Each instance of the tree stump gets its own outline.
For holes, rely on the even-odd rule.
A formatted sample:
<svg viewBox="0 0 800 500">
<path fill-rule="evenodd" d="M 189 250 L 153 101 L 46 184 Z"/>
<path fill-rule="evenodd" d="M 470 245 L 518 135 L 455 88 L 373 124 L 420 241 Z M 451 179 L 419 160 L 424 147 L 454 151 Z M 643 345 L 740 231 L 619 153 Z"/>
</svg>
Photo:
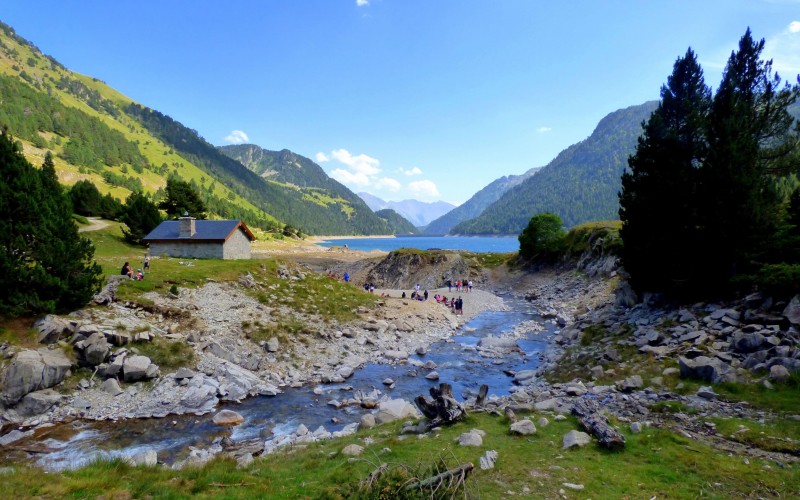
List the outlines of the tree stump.
<svg viewBox="0 0 800 500">
<path fill-rule="evenodd" d="M 415 402 L 420 410 L 430 421 L 427 427 L 431 428 L 451 424 L 465 417 L 466 413 L 465 407 L 453 397 L 451 384 L 441 383 L 438 389 L 434 387 L 430 388 L 430 392 L 432 399 L 421 395 L 415 398 Z"/>
<path fill-rule="evenodd" d="M 476 399 L 476 405 L 480 407 L 484 405 L 485 401 L 488 391 L 488 385 L 486 384 L 482 384 L 479 389 L 478 395 Z"/>
<path fill-rule="evenodd" d="M 572 410 L 572 414 L 576 416 L 583 427 L 591 434 L 597 438 L 601 446 L 614 450 L 624 449 L 625 443 L 625 437 L 610 425 L 606 417 L 601 414 L 599 404 L 594 400 L 586 398 L 579 398 L 574 404 Z"/>
</svg>

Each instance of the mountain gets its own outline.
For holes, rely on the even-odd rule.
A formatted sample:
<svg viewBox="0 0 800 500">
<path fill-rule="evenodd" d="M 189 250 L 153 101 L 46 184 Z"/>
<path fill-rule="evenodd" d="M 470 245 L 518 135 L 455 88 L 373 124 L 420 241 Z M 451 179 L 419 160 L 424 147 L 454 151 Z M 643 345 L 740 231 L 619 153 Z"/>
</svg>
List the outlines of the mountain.
<svg viewBox="0 0 800 500">
<path fill-rule="evenodd" d="M 286 149 L 279 151 L 271 151 L 252 144 L 218 146 L 219 152 L 241 164 L 260 177 L 268 184 L 287 186 L 293 191 L 302 194 L 303 199 L 311 201 L 308 215 L 312 217 L 324 217 L 323 225 L 337 230 L 329 234 L 341 234 L 349 228 L 357 228 L 364 234 L 387 234 L 388 227 L 380 217 L 376 216 L 362 199 L 339 182 L 329 177 L 320 166 L 308 158 L 296 154 Z M 293 209 L 287 206 L 287 214 L 278 206 L 273 210 L 292 220 L 299 218 Z M 304 220 L 300 228 L 322 225 L 314 221 Z M 325 213 L 320 213 L 321 208 Z"/>
<path fill-rule="evenodd" d="M 375 212 L 376 215 L 385 221 L 391 229 L 392 234 L 418 234 L 419 230 L 410 222 L 395 211 L 387 208 Z"/>
<path fill-rule="evenodd" d="M 411 199 L 399 201 L 385 201 L 373 195 L 363 192 L 357 194 L 374 211 L 390 208 L 394 210 L 408 220 L 417 227 L 423 227 L 432 221 L 454 209 L 454 205 L 443 201 L 431 202 L 423 202 Z"/>
<path fill-rule="evenodd" d="M 537 173 L 543 167 L 535 167 L 520 175 L 509 175 L 497 179 L 473 195 L 468 201 L 433 221 L 425 227 L 424 233 L 433 235 L 440 234 L 446 234 L 459 223 L 479 216 L 486 208 L 501 197 L 507 191 Z"/>
<path fill-rule="evenodd" d="M 59 181 L 69 186 L 81 180 L 90 180 L 102 192 L 123 200 L 134 191 L 139 191 L 156 201 L 163 199 L 167 176 L 178 176 L 197 190 L 213 217 L 245 220 L 251 226 L 276 231 L 287 223 L 311 234 L 388 234 L 387 223 L 378 217 L 355 195 L 340 191 L 335 185 L 320 183 L 315 179 L 305 184 L 298 178 L 283 181 L 262 177 L 219 151 L 193 130 L 162 113 L 135 102 L 97 79 L 70 71 L 51 56 L 45 55 L 34 45 L 16 34 L 10 26 L 0 23 L 0 126 L 7 126 L 9 131 L 22 145 L 24 155 L 33 165 L 40 165 L 47 151 L 53 152 Z"/>
<path fill-rule="evenodd" d="M 609 114 L 601 120 L 589 138 L 567 148 L 537 173 L 507 191 L 476 218 L 456 225 L 449 233 L 454 234 L 518 234 L 525 228 L 533 215 L 547 211 L 552 212 L 559 216 L 568 228 L 588 221 L 618 219 L 618 193 L 621 188 L 621 174 L 627 166 L 627 157 L 633 153 L 642 129 L 641 125 L 657 107 L 657 100 L 642 104 L 622 109 Z"/>
</svg>

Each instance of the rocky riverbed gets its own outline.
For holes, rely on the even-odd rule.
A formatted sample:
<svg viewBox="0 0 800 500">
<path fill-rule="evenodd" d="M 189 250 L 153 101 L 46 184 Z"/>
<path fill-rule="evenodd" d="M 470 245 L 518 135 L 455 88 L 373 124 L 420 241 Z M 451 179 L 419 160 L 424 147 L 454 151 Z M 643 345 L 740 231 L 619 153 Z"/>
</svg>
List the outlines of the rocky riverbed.
<svg viewBox="0 0 800 500">
<path fill-rule="evenodd" d="M 235 283 L 210 282 L 195 289 L 180 290 L 177 296 L 151 294 L 145 297 L 153 304 L 146 307 L 104 300 L 105 306 L 86 309 L 39 326 L 45 348 L 22 350 L 3 344 L 0 353 L 8 360 L 3 382 L 4 409 L 0 422 L 0 446 L 11 446 L 52 423 L 76 419 L 112 420 L 212 412 L 221 401 L 239 401 L 254 395 L 274 395 L 291 386 L 343 383 L 364 363 L 409 364 L 415 352 L 424 352 L 431 343 L 449 338 L 471 318 L 483 311 L 506 309 L 501 297 L 481 289 L 461 294 L 466 306 L 462 316 L 439 304 L 400 298 L 401 290 L 375 290 L 386 296 L 378 308 L 362 311 L 357 321 L 340 324 L 307 314 L 299 316 L 318 332 L 311 344 L 276 338 L 254 342 L 247 337 L 248 324 L 269 322 L 275 308 L 257 300 L 247 291 L 259 284 L 249 276 Z M 766 387 L 798 369 L 798 330 L 800 298 L 784 304 L 756 295 L 729 304 L 700 304 L 683 309 L 632 303 L 617 289 L 617 274 L 607 262 L 594 265 L 598 272 L 556 271 L 509 273 L 500 279 L 487 272 L 482 284 L 527 298 L 544 317 L 560 327 L 538 369 L 511 374 L 517 387 L 510 396 L 492 397 L 478 408 L 473 400 L 466 402 L 475 411 L 528 410 L 550 414 L 568 413 L 575 399 L 589 397 L 600 401 L 604 411 L 633 426 L 666 425 L 688 436 L 718 440 L 717 445 L 752 454 L 766 453 L 718 436 L 708 418 L 724 416 L 770 419 L 776 416 L 741 404 L 722 402 L 709 386 L 693 394 L 679 394 L 665 388 L 664 378 L 682 376 L 708 379 L 709 384 L 722 380 L 751 380 Z M 355 429 L 333 432 L 300 428 L 277 441 L 222 442 L 210 449 L 193 449 L 189 463 L 199 463 L 224 450 L 245 460 L 291 443 L 330 438 Z M 166 372 L 138 352 L 138 344 L 160 340 L 189 345 L 197 358 L 195 366 Z M 501 358 L 516 346 L 516 339 L 542 328 L 540 322 L 523 322 L 498 338 L 484 339 L 475 349 L 479 356 Z M 619 355 L 625 349 L 638 351 L 643 360 L 680 359 L 680 367 L 667 367 L 657 374 L 638 374 L 634 362 Z M 375 395 L 362 394 L 357 404 L 370 399 L 393 410 L 397 419 L 413 414 L 406 404 Z M 697 412 L 695 416 L 652 412 L 653 405 L 672 401 Z M 543 377 L 567 365 L 580 366 L 566 382 L 549 384 Z M 63 382 L 79 364 L 85 368 L 75 390 L 65 390 Z M 302 280 L 301 271 L 284 272 L 281 279 Z M 767 452 L 775 460 L 791 462 L 796 458 Z M 582 336 L 592 334 L 592 342 L 581 343 Z"/>
</svg>

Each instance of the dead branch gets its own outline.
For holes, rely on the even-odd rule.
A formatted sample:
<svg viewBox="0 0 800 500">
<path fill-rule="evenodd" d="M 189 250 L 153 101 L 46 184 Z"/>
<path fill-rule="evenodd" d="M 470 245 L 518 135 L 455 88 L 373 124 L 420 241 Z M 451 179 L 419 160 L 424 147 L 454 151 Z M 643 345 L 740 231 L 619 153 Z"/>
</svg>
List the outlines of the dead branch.
<svg viewBox="0 0 800 500">
<path fill-rule="evenodd" d="M 465 463 L 453 469 L 445 471 L 429 478 L 406 486 L 406 490 L 433 488 L 437 489 L 442 486 L 447 482 L 448 483 L 448 487 L 454 484 L 460 484 L 464 482 L 468 474 L 474 469 L 474 465 L 471 463 Z"/>
<path fill-rule="evenodd" d="M 572 409 L 572 414 L 576 416 L 581 424 L 586 430 L 597 438 L 601 446 L 611 449 L 623 449 L 625 446 L 625 437 L 610 425 L 606 417 L 601 414 L 599 405 L 596 400 L 585 398 L 579 398 L 575 403 Z"/>
</svg>

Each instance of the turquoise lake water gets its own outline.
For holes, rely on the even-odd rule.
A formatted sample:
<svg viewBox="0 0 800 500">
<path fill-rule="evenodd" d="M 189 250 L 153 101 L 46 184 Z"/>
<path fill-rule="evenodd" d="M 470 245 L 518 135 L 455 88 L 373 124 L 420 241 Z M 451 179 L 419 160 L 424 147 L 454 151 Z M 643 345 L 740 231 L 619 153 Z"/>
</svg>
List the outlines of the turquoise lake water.
<svg viewBox="0 0 800 500">
<path fill-rule="evenodd" d="M 403 248 L 415 248 L 423 250 L 434 249 L 457 250 L 464 250 L 476 252 L 515 252 L 519 250 L 519 242 L 517 237 L 483 237 L 441 236 L 435 237 L 427 236 L 400 236 L 392 238 L 358 238 L 327 240 L 318 244 L 326 247 L 347 245 L 349 249 L 363 251 L 379 250 L 384 251 L 391 251 Z"/>
</svg>

